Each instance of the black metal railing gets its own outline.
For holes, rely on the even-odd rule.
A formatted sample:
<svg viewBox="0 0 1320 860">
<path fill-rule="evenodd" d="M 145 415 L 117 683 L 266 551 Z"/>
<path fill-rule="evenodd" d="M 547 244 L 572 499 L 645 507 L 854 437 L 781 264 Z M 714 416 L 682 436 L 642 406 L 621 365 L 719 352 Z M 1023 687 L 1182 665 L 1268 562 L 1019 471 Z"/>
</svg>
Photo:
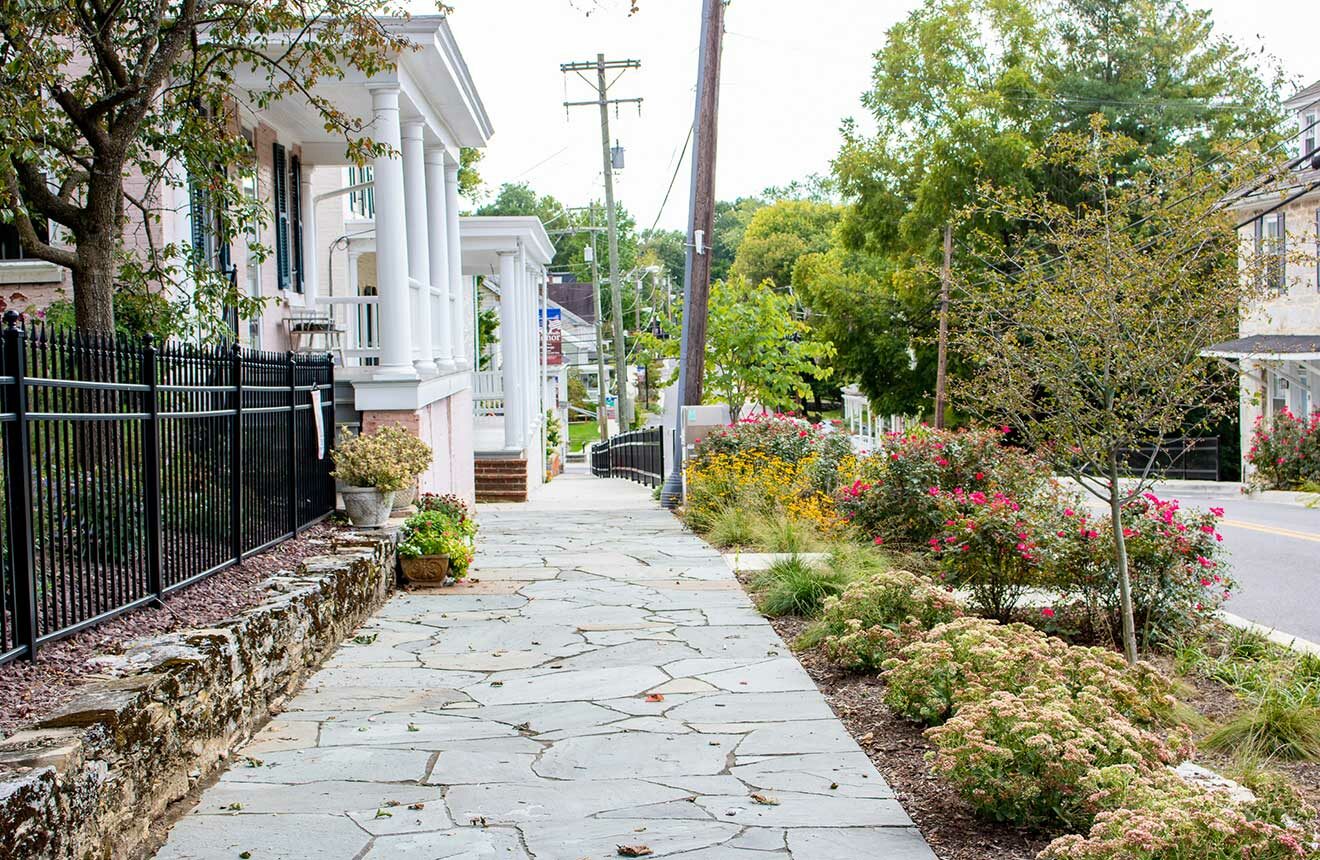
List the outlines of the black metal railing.
<svg viewBox="0 0 1320 860">
<path fill-rule="evenodd" d="M 327 444 L 333 428 L 333 366 L 330 358 L 178 344 L 126 343 L 107 338 L 21 330 L 13 312 L 6 314 L 0 363 L 3 496 L 2 545 L 3 610 L 0 614 L 0 662 L 35 655 L 40 646 L 152 602 L 292 536 L 332 512 L 336 501 Z"/>
<path fill-rule="evenodd" d="M 590 452 L 592 474 L 598 477 L 624 478 L 653 487 L 660 485 L 664 479 L 664 433 L 661 427 L 651 427 L 619 434 L 593 445 Z"/>
<path fill-rule="evenodd" d="M 1146 445 L 1127 452 L 1125 459 L 1128 474 L 1139 474 L 1150 465 L 1150 474 L 1159 476 L 1165 479 L 1218 481 L 1220 477 L 1220 446 L 1218 437 L 1179 437 L 1166 439 L 1159 445 Z"/>
</svg>

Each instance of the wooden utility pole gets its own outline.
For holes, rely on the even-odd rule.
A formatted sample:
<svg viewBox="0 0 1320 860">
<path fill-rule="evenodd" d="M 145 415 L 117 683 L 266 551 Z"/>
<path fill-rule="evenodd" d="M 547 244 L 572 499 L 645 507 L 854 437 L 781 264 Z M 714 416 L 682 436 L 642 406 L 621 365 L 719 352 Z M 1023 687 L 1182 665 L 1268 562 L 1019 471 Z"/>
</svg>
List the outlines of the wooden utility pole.
<svg viewBox="0 0 1320 860">
<path fill-rule="evenodd" d="M 625 103 L 641 104 L 641 98 L 609 99 L 606 71 L 620 69 L 620 75 L 625 71 L 640 68 L 640 61 L 631 59 L 626 60 L 606 61 L 604 54 L 597 54 L 596 61 L 561 63 L 561 73 L 575 72 L 589 83 L 593 82 L 581 73 L 592 68 L 596 71 L 595 87 L 597 98 L 590 101 L 564 102 L 565 107 L 594 105 L 598 107 L 600 116 L 602 157 L 607 214 L 609 267 L 616 379 L 617 405 L 621 429 L 630 429 L 632 421 L 632 410 L 627 394 L 627 364 L 621 290 L 618 267 L 617 209 L 615 204 L 613 182 L 613 161 L 610 142 L 609 119 L 609 106 Z"/>
<path fill-rule="evenodd" d="M 597 406 L 598 429 L 601 441 L 606 441 L 609 437 L 606 403 L 607 389 L 607 378 L 605 372 L 603 334 L 603 322 L 600 280 L 596 249 L 596 230 L 590 232 L 591 242 L 591 269 L 593 285 L 593 298 L 595 318 L 594 329 L 596 344 L 596 355 L 598 389 Z M 594 205 L 591 210 L 592 216 L 592 227 L 594 227 Z"/>
<path fill-rule="evenodd" d="M 947 404 L 947 359 L 948 337 L 948 311 L 950 292 L 952 249 L 952 230 L 950 224 L 945 224 L 943 238 L 943 263 L 941 271 L 937 364 L 937 377 L 936 381 L 934 427 L 943 428 L 945 424 L 945 412 Z"/>
<path fill-rule="evenodd" d="M 689 223 L 686 240 L 684 295 L 677 404 L 671 469 L 662 490 L 661 503 L 672 508 L 681 501 L 683 445 L 682 432 L 684 405 L 700 405 L 702 400 L 707 320 L 715 198 L 714 182 L 715 178 L 720 72 L 726 0 L 703 0 L 696 97 L 694 109 L 694 149 L 691 172 Z"/>
</svg>

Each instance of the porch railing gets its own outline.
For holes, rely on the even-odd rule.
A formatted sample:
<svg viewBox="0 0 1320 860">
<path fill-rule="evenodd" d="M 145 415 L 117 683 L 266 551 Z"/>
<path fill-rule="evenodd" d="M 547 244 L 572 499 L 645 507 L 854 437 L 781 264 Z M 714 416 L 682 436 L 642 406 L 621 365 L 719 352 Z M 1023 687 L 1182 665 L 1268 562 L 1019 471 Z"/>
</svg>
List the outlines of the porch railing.
<svg viewBox="0 0 1320 860">
<path fill-rule="evenodd" d="M 174 344 L 154 345 L 22 330 L 12 311 L 6 317 L 0 363 L 3 498 L 0 636 L 0 662 L 34 656 L 42 645 L 150 603 L 286 539 L 334 511 L 335 495 L 328 450 L 334 423 L 333 364 L 328 355 L 308 356 Z"/>
<path fill-rule="evenodd" d="M 378 365 L 380 358 L 380 337 L 379 296 L 373 295 L 325 297 L 318 298 L 317 303 L 327 307 L 334 322 L 343 327 L 347 342 L 341 351 L 344 365 L 348 367 Z"/>
<path fill-rule="evenodd" d="M 858 391 L 845 389 L 843 393 L 843 423 L 846 430 L 853 438 L 856 445 L 866 447 L 872 446 L 887 434 L 904 431 L 914 423 L 908 416 L 894 415 L 883 416 L 875 413 L 868 398 Z"/>
<path fill-rule="evenodd" d="M 505 406 L 502 371 L 478 371 L 473 374 L 473 394 L 474 414 L 478 416 L 504 416 Z"/>
<path fill-rule="evenodd" d="M 652 427 L 618 434 L 605 441 L 596 443 L 590 449 L 592 474 L 598 477 L 625 478 L 654 488 L 664 482 L 664 430 L 660 427 Z"/>
</svg>

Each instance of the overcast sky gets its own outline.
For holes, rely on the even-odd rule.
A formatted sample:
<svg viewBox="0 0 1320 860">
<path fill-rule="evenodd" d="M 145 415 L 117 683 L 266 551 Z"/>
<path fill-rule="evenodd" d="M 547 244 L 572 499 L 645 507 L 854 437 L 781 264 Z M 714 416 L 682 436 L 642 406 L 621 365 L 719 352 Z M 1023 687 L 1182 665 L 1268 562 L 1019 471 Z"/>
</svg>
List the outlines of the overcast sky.
<svg viewBox="0 0 1320 860">
<path fill-rule="evenodd" d="M 523 181 L 571 206 L 603 196 L 598 113 L 594 107 L 562 108 L 562 101 L 592 99 L 593 89 L 575 76 L 560 74 L 560 62 L 593 60 L 599 51 L 611 59 L 638 59 L 642 69 L 624 73 L 610 90 L 613 97 L 643 97 L 641 116 L 633 105 L 611 112 L 612 133 L 627 149 L 627 166 L 616 178 L 616 193 L 643 227 L 683 228 L 686 218 L 690 166 L 677 160 L 691 121 L 701 0 L 642 0 L 640 13 L 629 17 L 625 0 L 448 0 L 455 8 L 450 22 L 496 130 L 480 170 L 491 191 L 504 182 Z M 908 0 L 735 0 L 727 7 L 716 195 L 729 199 L 827 170 L 839 143 L 838 127 L 845 116 L 866 120 L 859 98 L 869 82 L 873 53 L 883 45 L 885 31 L 919 3 Z M 1253 50 L 1262 48 L 1279 59 L 1288 73 L 1307 83 L 1320 77 L 1320 53 L 1314 42 L 1320 15 L 1314 3 L 1298 1 L 1189 0 L 1212 9 L 1218 28 Z M 666 206 L 660 208 L 677 166 L 679 172 Z"/>
</svg>

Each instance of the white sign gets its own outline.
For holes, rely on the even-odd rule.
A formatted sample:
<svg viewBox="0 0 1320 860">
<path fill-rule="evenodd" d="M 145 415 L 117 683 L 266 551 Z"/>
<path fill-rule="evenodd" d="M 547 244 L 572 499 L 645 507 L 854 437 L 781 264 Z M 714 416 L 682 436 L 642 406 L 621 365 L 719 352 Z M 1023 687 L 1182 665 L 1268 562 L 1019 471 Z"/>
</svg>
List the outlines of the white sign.
<svg viewBox="0 0 1320 860">
<path fill-rule="evenodd" d="M 325 441 L 324 418 L 321 403 L 321 393 L 319 387 L 315 387 L 310 391 L 311 399 L 312 413 L 317 443 L 317 460 L 324 460 L 325 448 Z"/>
</svg>

